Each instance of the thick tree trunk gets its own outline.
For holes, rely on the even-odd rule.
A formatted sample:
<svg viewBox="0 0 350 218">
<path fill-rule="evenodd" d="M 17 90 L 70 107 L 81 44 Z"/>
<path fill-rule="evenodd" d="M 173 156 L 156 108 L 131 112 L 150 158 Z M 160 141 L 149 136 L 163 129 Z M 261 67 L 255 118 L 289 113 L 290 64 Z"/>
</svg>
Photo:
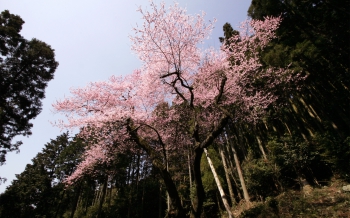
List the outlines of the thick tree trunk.
<svg viewBox="0 0 350 218">
<path fill-rule="evenodd" d="M 202 217 L 201 216 L 204 198 L 205 198 L 205 194 L 201 176 L 200 167 L 201 158 L 203 153 L 203 149 L 199 147 L 198 146 L 195 150 L 194 164 L 193 168 L 194 172 L 194 178 L 196 191 L 195 198 L 193 202 L 191 214 L 191 217 L 198 218 Z"/>
<path fill-rule="evenodd" d="M 216 172 L 215 168 L 209 156 L 208 152 L 206 148 L 204 148 L 204 150 L 207 160 L 212 172 L 216 183 L 219 191 L 220 195 L 221 198 L 225 208 L 229 216 L 229 218 L 232 218 L 233 216 L 229 203 L 227 200 L 227 198 L 226 194 L 225 194 L 222 186 L 218 176 Z"/>
<path fill-rule="evenodd" d="M 185 213 L 181 204 L 180 198 L 178 194 L 178 192 L 174 183 L 169 173 L 166 169 L 162 169 L 161 171 L 161 175 L 163 179 L 170 198 L 171 206 L 170 204 L 170 209 L 168 212 L 167 217 L 170 218 L 175 218 L 186 217 L 185 214 Z"/>
<path fill-rule="evenodd" d="M 215 127 L 211 132 L 207 134 L 206 138 L 202 141 L 200 141 L 199 136 L 199 132 L 197 124 L 195 124 L 195 128 L 193 136 L 195 140 L 194 160 L 194 164 L 193 168 L 194 172 L 194 177 L 196 188 L 196 193 L 195 198 L 193 204 L 193 209 L 191 212 L 191 217 L 195 217 L 198 218 L 201 216 L 205 194 L 201 176 L 200 168 L 201 162 L 201 158 L 204 151 L 203 149 L 206 148 L 212 144 L 213 142 L 217 137 L 223 130 L 229 119 L 229 115 L 223 115 L 216 126 Z"/>
<path fill-rule="evenodd" d="M 144 140 L 138 136 L 136 132 L 132 130 L 133 129 L 129 126 L 128 125 L 128 130 L 130 134 L 130 135 L 137 144 L 143 149 L 144 149 L 149 156 L 152 161 L 153 167 L 160 171 L 160 176 L 161 176 L 164 182 L 167 191 L 171 200 L 170 210 L 168 212 L 167 217 L 172 218 L 179 218 L 186 217 L 184 210 L 181 204 L 180 198 L 176 187 L 171 177 L 171 176 L 166 167 L 162 162 L 161 158 L 157 155 L 156 151 Z"/>
</svg>

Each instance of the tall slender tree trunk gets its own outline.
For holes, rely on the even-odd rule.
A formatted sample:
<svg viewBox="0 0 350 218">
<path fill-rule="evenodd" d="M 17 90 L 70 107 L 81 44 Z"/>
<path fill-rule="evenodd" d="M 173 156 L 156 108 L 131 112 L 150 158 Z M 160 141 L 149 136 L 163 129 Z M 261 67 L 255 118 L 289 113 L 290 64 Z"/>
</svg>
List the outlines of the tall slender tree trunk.
<svg viewBox="0 0 350 218">
<path fill-rule="evenodd" d="M 143 218 L 144 210 L 144 202 L 145 188 L 145 182 L 143 182 L 142 190 L 141 205 L 141 218 Z"/>
<path fill-rule="evenodd" d="M 230 169 L 228 172 L 232 179 L 235 185 L 235 190 L 236 188 L 237 194 L 239 199 L 243 199 L 241 194 L 241 190 L 240 192 L 238 184 L 234 176 L 233 172 L 235 168 L 233 163 L 232 160 L 234 159 L 231 154 L 230 144 L 227 141 L 227 146 L 225 146 L 226 148 L 224 152 L 226 152 L 226 154 L 228 157 L 228 162 Z"/>
<path fill-rule="evenodd" d="M 239 199 L 243 199 L 241 192 L 239 188 L 239 186 L 237 181 L 234 175 L 233 176 L 233 172 L 230 172 L 230 175 L 235 184 L 235 186 L 237 193 Z M 234 169 L 233 167 L 232 169 Z"/>
<path fill-rule="evenodd" d="M 231 139 L 228 139 L 227 135 L 225 135 L 228 143 L 231 144 L 231 149 L 233 154 L 236 167 L 239 178 L 241 185 L 243 193 L 244 198 L 247 203 L 250 204 L 250 198 L 246 186 L 243 175 L 242 170 L 240 164 L 240 160 L 239 162 L 238 156 L 233 143 Z"/>
<path fill-rule="evenodd" d="M 78 185 L 78 189 L 76 199 L 75 197 L 75 202 L 74 202 L 70 218 L 73 218 L 77 207 L 78 206 L 78 202 L 80 197 L 81 191 L 81 181 Z"/>
<path fill-rule="evenodd" d="M 99 202 L 98 213 L 98 218 L 102 218 L 102 207 L 105 199 L 106 193 L 108 182 L 108 175 L 107 175 L 104 182 L 103 187 L 101 195 L 102 193 L 102 195 Z"/>
<path fill-rule="evenodd" d="M 128 201 L 129 199 L 128 212 L 128 217 L 130 218 L 131 216 L 132 206 L 133 200 L 134 184 L 133 185 L 134 181 L 134 173 L 135 167 L 134 162 L 134 158 L 132 158 L 130 174 L 132 175 L 130 175 L 130 179 L 129 188 L 130 186 Z"/>
<path fill-rule="evenodd" d="M 244 198 L 247 203 L 249 204 L 250 202 L 250 198 L 246 186 L 243 175 L 239 160 L 235 149 L 233 145 L 232 145 L 231 149 L 232 149 L 235 162 L 237 171 L 239 176 L 240 181 L 243 193 Z"/>
<path fill-rule="evenodd" d="M 222 209 L 222 205 L 220 203 L 220 198 L 218 192 L 215 193 L 216 198 L 216 202 L 219 212 L 221 218 L 223 216 L 222 211 L 225 209 Z"/>
<path fill-rule="evenodd" d="M 192 186 L 192 175 L 191 164 L 191 160 L 190 155 L 191 157 L 190 150 L 189 148 L 188 150 L 188 167 L 189 179 L 190 189 Z"/>
<path fill-rule="evenodd" d="M 187 155 L 188 161 L 188 166 L 189 182 L 189 188 L 190 194 L 193 187 L 192 180 L 192 176 L 191 161 L 191 152 L 189 148 L 188 151 Z M 192 197 L 190 197 L 190 210 L 192 211 L 193 209 L 193 201 Z M 191 194 L 189 195 L 190 196 L 191 196 Z"/>
<path fill-rule="evenodd" d="M 129 163 L 129 165 L 127 171 L 127 179 L 126 177 L 127 184 L 130 184 L 130 176 L 132 164 L 132 158 L 133 160 L 132 156 L 131 159 Z"/>
<path fill-rule="evenodd" d="M 244 198 L 247 203 L 250 203 L 250 199 L 247 188 L 246 187 L 246 186 L 243 175 L 239 160 L 236 152 L 234 147 L 232 145 L 231 149 L 232 147 L 235 162 L 237 171 L 239 176 L 240 181 L 243 193 Z"/>
<path fill-rule="evenodd" d="M 167 211 L 170 211 L 171 209 L 171 201 L 168 191 L 167 192 Z M 169 164 L 168 160 L 169 156 L 168 154 L 168 150 L 166 148 L 166 164 L 165 162 L 166 166 L 166 169 L 169 173 Z"/>
<path fill-rule="evenodd" d="M 108 209 L 110 209 L 111 203 L 112 194 L 113 190 L 112 181 L 111 182 L 111 186 L 109 190 L 108 197 Z"/>
<path fill-rule="evenodd" d="M 211 160 L 208 152 L 206 148 L 204 148 L 204 150 L 207 160 L 212 172 L 216 183 L 219 191 L 220 195 L 221 198 L 225 208 L 229 216 L 229 218 L 232 218 L 233 216 L 229 203 L 228 203 L 226 194 L 225 194 L 218 176 L 216 172 L 215 168 Z"/>
<path fill-rule="evenodd" d="M 136 181 L 137 189 L 138 191 L 138 186 L 140 174 L 140 159 L 141 155 L 139 153 L 137 156 L 137 161 L 136 176 Z"/>
<path fill-rule="evenodd" d="M 144 211 L 144 204 L 145 188 L 145 181 L 143 181 L 142 186 L 142 192 L 141 207 L 141 217 L 143 217 Z M 142 171 L 144 175 L 143 177 L 144 179 L 147 175 L 148 168 L 147 163 L 144 163 L 143 171 Z"/>
<path fill-rule="evenodd" d="M 162 185 L 160 182 L 159 195 L 159 207 L 158 214 L 158 218 L 162 218 Z"/>
<path fill-rule="evenodd" d="M 101 190 L 102 190 L 100 186 L 98 190 L 95 190 L 95 196 L 93 202 L 92 206 L 93 205 L 94 205 L 98 204 L 101 194 Z"/>
<path fill-rule="evenodd" d="M 140 158 L 141 156 L 139 152 L 137 155 L 137 160 L 136 165 L 137 163 L 136 172 L 136 188 L 135 199 L 137 202 L 138 196 L 139 185 L 140 169 Z M 137 203 L 136 205 L 136 209 L 138 212 L 139 208 L 139 206 Z"/>
<path fill-rule="evenodd" d="M 62 194 L 59 202 L 56 210 L 54 218 L 56 218 L 59 212 L 61 204 L 62 204 L 62 200 L 64 197 L 66 191 L 65 188 Z"/>
<path fill-rule="evenodd" d="M 230 197 L 231 202 L 232 206 L 236 203 L 233 191 L 232 184 L 230 179 L 229 170 L 227 165 L 226 160 L 223 149 L 222 150 L 222 146 L 219 146 L 219 151 L 222 161 L 224 167 L 225 175 L 229 191 Z"/>
<path fill-rule="evenodd" d="M 256 135 L 256 137 L 259 147 L 260 150 L 263 156 L 264 160 L 267 160 L 267 156 L 264 149 L 262 142 L 260 138 L 257 134 L 256 132 L 257 137 Z"/>
</svg>

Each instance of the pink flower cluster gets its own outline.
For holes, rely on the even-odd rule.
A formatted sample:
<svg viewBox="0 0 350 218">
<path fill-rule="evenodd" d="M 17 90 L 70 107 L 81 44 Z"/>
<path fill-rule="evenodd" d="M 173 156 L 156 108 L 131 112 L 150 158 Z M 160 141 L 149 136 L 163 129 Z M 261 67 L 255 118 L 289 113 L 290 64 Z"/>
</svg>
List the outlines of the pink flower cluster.
<svg viewBox="0 0 350 218">
<path fill-rule="evenodd" d="M 287 69 L 263 69 L 259 61 L 259 50 L 263 49 L 275 37 L 274 33 L 280 22 L 280 18 L 269 17 L 262 21 L 249 20 L 242 24 L 243 34 L 232 38 L 229 45 L 218 50 L 212 48 L 204 51 L 198 48 L 198 44 L 203 42 L 209 35 L 213 27 L 213 22 L 205 23 L 204 18 L 204 13 L 193 16 L 186 14 L 186 10 L 181 8 L 176 4 L 168 8 L 162 3 L 159 7 L 151 3 L 152 12 L 145 12 L 140 8 L 144 23 L 139 27 L 134 28 L 135 34 L 130 37 L 132 44 L 131 48 L 138 56 L 144 65 L 140 69 L 125 77 L 112 76 L 108 81 L 91 83 L 87 87 L 71 90 L 72 96 L 56 102 L 53 106 L 56 111 L 65 114 L 68 121 L 59 123 L 60 128 L 86 128 L 82 135 L 86 138 L 94 137 L 95 144 L 91 145 L 84 154 L 84 160 L 67 180 L 68 185 L 73 182 L 84 174 L 92 172 L 95 164 L 110 161 L 111 153 L 136 149 L 135 143 L 131 140 L 126 127 L 130 119 L 137 128 L 138 134 L 146 140 L 159 142 L 152 144 L 155 151 L 160 152 L 166 150 L 171 152 L 192 145 L 191 135 L 181 123 L 184 117 L 190 119 L 194 117 L 200 125 L 203 132 L 213 127 L 223 113 L 219 108 L 226 108 L 226 112 L 234 108 L 234 119 L 252 121 L 256 119 L 263 113 L 264 109 L 276 100 L 277 96 L 270 92 L 271 88 L 291 79 Z M 253 85 L 257 79 L 264 80 L 268 86 L 258 89 Z"/>
</svg>

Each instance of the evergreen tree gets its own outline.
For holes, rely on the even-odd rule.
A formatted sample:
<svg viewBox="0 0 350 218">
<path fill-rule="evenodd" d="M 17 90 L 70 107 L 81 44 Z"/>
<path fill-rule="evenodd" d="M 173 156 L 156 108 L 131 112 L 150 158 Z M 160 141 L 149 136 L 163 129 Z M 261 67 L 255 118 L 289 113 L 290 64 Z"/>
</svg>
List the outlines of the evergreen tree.
<svg viewBox="0 0 350 218">
<path fill-rule="evenodd" d="M 21 174 L 16 175 L 16 179 L 12 183 L 0 197 L 0 217 L 56 217 L 66 211 L 65 207 L 70 207 L 74 198 L 74 186 L 65 192 L 63 180 L 66 176 L 70 175 L 79 161 L 80 156 L 83 151 L 83 143 L 77 138 L 73 141 L 69 139 L 69 135 L 65 133 L 45 145 L 45 148 L 32 160 L 32 164 L 28 164 L 25 169 Z"/>
<path fill-rule="evenodd" d="M 20 135 L 26 136 L 31 134 L 30 130 L 32 126 L 30 120 L 34 119 L 41 111 L 42 105 L 41 101 L 45 96 L 45 89 L 48 83 L 53 77 L 58 64 L 55 60 L 54 50 L 50 46 L 43 42 L 36 39 L 28 40 L 24 39 L 19 33 L 24 22 L 19 16 L 11 14 L 6 10 L 0 14 L 0 108 L 0 165 L 6 161 L 5 156 L 8 151 L 16 150 L 23 143 L 19 141 L 13 143 L 12 140 L 15 136 Z"/>
</svg>

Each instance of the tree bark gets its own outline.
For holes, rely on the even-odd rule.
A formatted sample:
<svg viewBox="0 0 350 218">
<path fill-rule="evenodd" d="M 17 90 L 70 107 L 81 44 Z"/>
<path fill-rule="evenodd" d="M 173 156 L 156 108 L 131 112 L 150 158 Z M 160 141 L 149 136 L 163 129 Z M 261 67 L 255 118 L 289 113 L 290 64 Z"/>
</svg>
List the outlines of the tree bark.
<svg viewBox="0 0 350 218">
<path fill-rule="evenodd" d="M 159 208 L 158 213 L 158 218 L 162 218 L 162 184 L 160 184 L 159 193 L 159 207 L 158 210 Z"/>
<path fill-rule="evenodd" d="M 205 194 L 201 176 L 200 167 L 201 158 L 203 153 L 203 149 L 199 147 L 198 146 L 195 150 L 194 164 L 193 168 L 194 172 L 194 178 L 196 190 L 195 198 L 193 202 L 191 214 L 191 217 L 200 218 L 202 210 L 204 198 L 205 198 Z"/>
<path fill-rule="evenodd" d="M 81 191 L 81 182 L 79 182 L 78 187 L 77 195 L 74 203 L 73 206 L 70 218 L 73 218 L 77 207 L 78 206 L 78 202 L 80 197 Z"/>
<path fill-rule="evenodd" d="M 240 181 L 243 192 L 243 194 L 244 198 L 247 203 L 250 203 L 250 199 L 247 188 L 246 187 L 246 186 L 243 175 L 240 164 L 236 151 L 233 145 L 232 145 L 231 149 L 232 149 L 235 162 L 237 171 L 239 176 Z"/>
<path fill-rule="evenodd" d="M 216 183 L 219 191 L 220 195 L 221 198 L 225 208 L 229 216 L 229 218 L 232 218 L 233 216 L 229 203 L 228 203 L 226 194 L 225 194 L 218 176 L 216 172 L 215 168 L 209 156 L 208 152 L 206 148 L 204 148 L 204 150 L 207 160 L 212 172 Z"/>
<path fill-rule="evenodd" d="M 267 156 L 264 150 L 264 148 L 261 140 L 259 136 L 257 134 L 256 138 L 259 146 L 259 148 L 263 156 L 264 160 L 267 160 Z"/>
<path fill-rule="evenodd" d="M 165 166 L 162 162 L 161 158 L 157 155 L 156 151 L 144 140 L 137 135 L 136 131 L 132 130 L 132 129 L 129 125 L 127 128 L 132 139 L 147 153 L 152 161 L 153 166 L 157 169 L 158 169 L 166 187 L 168 193 L 171 200 L 171 207 L 169 211 L 168 212 L 167 217 L 172 218 L 179 218 L 186 217 L 185 212 L 181 204 L 180 198 L 178 192 L 169 172 L 168 171 Z"/>
<path fill-rule="evenodd" d="M 205 197 L 205 194 L 201 176 L 200 168 L 201 162 L 201 158 L 204 151 L 203 149 L 206 148 L 212 144 L 213 142 L 217 137 L 223 130 L 229 119 L 229 115 L 223 115 L 220 119 L 218 123 L 212 131 L 208 133 L 204 140 L 200 141 L 198 132 L 198 128 L 197 124 L 195 124 L 195 128 L 193 136 L 195 140 L 194 160 L 194 164 L 193 168 L 194 172 L 194 177 L 196 188 L 196 193 L 195 198 L 193 204 L 193 209 L 191 212 L 191 217 L 194 217 L 199 218 L 201 215 L 202 210 L 203 206 L 203 202 Z"/>
<path fill-rule="evenodd" d="M 66 190 L 65 188 L 64 190 L 59 201 L 55 214 L 54 218 L 56 218 L 59 212 L 61 204 L 62 204 L 62 200 L 64 197 Z"/>
<path fill-rule="evenodd" d="M 188 150 L 188 165 L 189 179 L 190 189 L 192 186 L 192 174 L 191 165 L 190 150 Z"/>
<path fill-rule="evenodd" d="M 238 199 L 243 199 L 241 194 L 241 190 L 240 192 L 239 187 L 237 182 L 234 176 L 233 172 L 235 168 L 233 162 L 232 163 L 233 158 L 231 154 L 230 144 L 227 141 L 227 145 L 226 148 L 224 152 L 226 152 L 227 157 L 228 155 L 228 160 L 227 160 L 229 165 L 229 169 L 230 168 L 228 172 L 232 179 L 235 185 L 235 187 L 237 194 Z"/>
<path fill-rule="evenodd" d="M 240 162 L 233 143 L 231 139 L 230 141 L 227 136 L 228 135 L 225 135 L 227 140 L 227 142 L 231 144 L 231 149 L 233 154 L 236 167 L 239 177 L 239 178 L 241 185 L 243 193 L 244 198 L 247 203 L 250 204 L 250 198 L 246 186 L 243 175 L 242 170 L 240 164 Z"/>
<path fill-rule="evenodd" d="M 130 168 L 131 166 L 129 173 L 130 171 L 130 180 L 129 184 L 128 184 L 130 188 L 129 192 L 128 201 L 129 201 L 128 204 L 128 216 L 126 217 L 130 218 L 131 216 L 132 206 L 133 200 L 134 186 L 133 181 L 134 183 L 134 155 L 131 160 Z"/>
<path fill-rule="evenodd" d="M 222 161 L 224 167 L 225 175 L 229 191 L 231 203 L 232 206 L 236 203 L 231 182 L 230 178 L 229 171 L 226 161 L 226 160 L 223 149 L 222 149 L 220 145 L 219 147 L 219 151 Z"/>
<path fill-rule="evenodd" d="M 103 183 L 102 195 L 99 202 L 98 214 L 98 218 L 101 218 L 102 216 L 102 207 L 105 199 L 107 187 L 108 181 L 108 174 L 105 178 L 104 185 Z"/>
<path fill-rule="evenodd" d="M 167 193 L 167 211 L 170 211 L 171 209 L 171 201 L 168 191 Z M 168 159 L 169 155 L 168 157 L 168 151 L 166 148 L 166 164 L 165 162 L 166 166 L 166 169 L 169 173 Z"/>
</svg>

